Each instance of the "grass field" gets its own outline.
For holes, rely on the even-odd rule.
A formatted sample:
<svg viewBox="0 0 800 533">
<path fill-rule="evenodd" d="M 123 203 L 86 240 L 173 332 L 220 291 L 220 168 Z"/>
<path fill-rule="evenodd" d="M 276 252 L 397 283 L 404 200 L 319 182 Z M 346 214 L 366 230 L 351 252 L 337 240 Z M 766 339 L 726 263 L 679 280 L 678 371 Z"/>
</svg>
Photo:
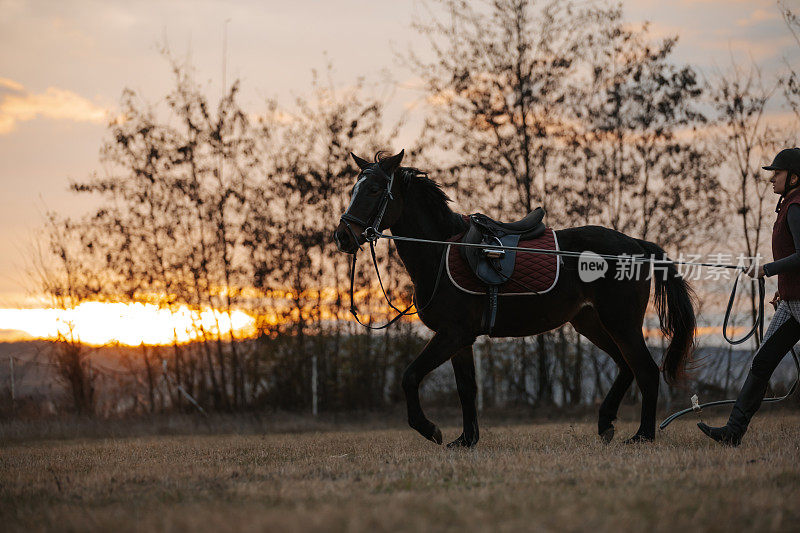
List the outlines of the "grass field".
<svg viewBox="0 0 800 533">
<path fill-rule="evenodd" d="M 484 425 L 480 443 L 475 450 L 451 450 L 431 444 L 409 429 L 333 431 L 254 435 L 236 434 L 6 441 L 0 450 L 0 529 L 9 531 L 68 530 L 80 531 L 225 530 L 252 531 L 496 530 L 593 531 L 700 531 L 765 530 L 796 531 L 800 528 L 800 414 L 772 413 L 757 417 L 742 448 L 723 449 L 700 434 L 690 417 L 672 424 L 653 444 L 625 445 L 619 441 L 636 430 L 634 423 L 618 423 L 618 439 L 605 446 L 595 434 L 593 424 L 568 422 L 503 426 Z M 445 428 L 446 438 L 458 436 L 455 427 Z"/>
</svg>

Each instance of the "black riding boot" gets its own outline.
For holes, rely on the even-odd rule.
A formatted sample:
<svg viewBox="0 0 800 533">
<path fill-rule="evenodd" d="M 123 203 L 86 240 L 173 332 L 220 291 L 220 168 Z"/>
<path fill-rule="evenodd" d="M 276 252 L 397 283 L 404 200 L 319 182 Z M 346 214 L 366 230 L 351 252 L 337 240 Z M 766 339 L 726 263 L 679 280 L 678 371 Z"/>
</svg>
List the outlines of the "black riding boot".
<svg viewBox="0 0 800 533">
<path fill-rule="evenodd" d="M 758 377 L 750 371 L 735 403 L 728 421 L 724 427 L 711 427 L 700 421 L 697 426 L 708 436 L 723 445 L 734 446 L 740 445 L 742 437 L 745 433 L 752 417 L 759 408 L 765 394 L 769 381 Z"/>
</svg>

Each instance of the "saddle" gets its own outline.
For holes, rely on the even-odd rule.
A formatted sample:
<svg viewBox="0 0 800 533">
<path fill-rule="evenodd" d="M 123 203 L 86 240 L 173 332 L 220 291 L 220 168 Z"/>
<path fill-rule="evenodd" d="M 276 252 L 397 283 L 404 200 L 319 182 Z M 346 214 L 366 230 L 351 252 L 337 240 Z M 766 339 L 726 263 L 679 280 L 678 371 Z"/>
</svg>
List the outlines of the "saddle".
<svg viewBox="0 0 800 533">
<path fill-rule="evenodd" d="M 489 335 L 494 325 L 498 304 L 499 286 L 510 280 L 513 273 L 516 260 L 516 251 L 492 249 L 488 246 L 517 247 L 520 241 L 532 240 L 542 235 L 546 229 L 543 219 L 545 212 L 543 208 L 538 207 L 521 220 L 507 223 L 498 221 L 479 213 L 468 215 L 469 227 L 460 242 L 472 244 L 485 244 L 488 248 L 476 247 L 461 247 L 461 254 L 476 277 L 486 284 L 488 299 L 487 311 L 484 315 L 483 328 Z"/>
</svg>

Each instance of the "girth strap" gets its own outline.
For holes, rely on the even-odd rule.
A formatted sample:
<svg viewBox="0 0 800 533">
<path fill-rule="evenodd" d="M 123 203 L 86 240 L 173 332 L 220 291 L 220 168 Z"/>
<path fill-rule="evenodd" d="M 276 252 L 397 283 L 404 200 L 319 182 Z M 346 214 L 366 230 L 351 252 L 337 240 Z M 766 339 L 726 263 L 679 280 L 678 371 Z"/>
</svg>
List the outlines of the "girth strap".
<svg viewBox="0 0 800 533">
<path fill-rule="evenodd" d="M 490 336 L 495 323 L 498 306 L 498 292 L 499 290 L 498 285 L 489 285 L 487 288 L 487 299 L 488 297 L 487 307 L 484 313 L 482 321 L 482 330 L 488 335 Z"/>
</svg>

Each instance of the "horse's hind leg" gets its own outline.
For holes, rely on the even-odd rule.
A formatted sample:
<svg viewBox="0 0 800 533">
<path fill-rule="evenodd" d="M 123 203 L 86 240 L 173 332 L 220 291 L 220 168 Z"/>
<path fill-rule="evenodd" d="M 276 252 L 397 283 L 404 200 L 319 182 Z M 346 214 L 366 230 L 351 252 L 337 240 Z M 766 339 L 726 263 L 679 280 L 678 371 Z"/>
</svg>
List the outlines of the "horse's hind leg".
<svg viewBox="0 0 800 533">
<path fill-rule="evenodd" d="M 447 445 L 449 448 L 456 447 L 471 447 L 477 444 L 479 438 L 479 434 L 476 404 L 477 385 L 476 380 L 472 345 L 458 351 L 451 361 L 454 370 L 459 397 L 462 408 L 463 422 L 463 432 L 458 438 Z"/>
<path fill-rule="evenodd" d="M 619 337 L 615 337 L 632 369 L 633 373 L 642 395 L 642 405 L 640 426 L 636 433 L 628 442 L 651 441 L 655 439 L 655 422 L 659 385 L 659 370 L 651 355 L 640 330 L 630 332 Z"/>
<path fill-rule="evenodd" d="M 605 442 L 610 442 L 613 438 L 615 430 L 613 422 L 616 418 L 620 404 L 634 377 L 617 344 L 604 328 L 595 310 L 591 307 L 584 307 L 571 322 L 576 331 L 609 355 L 619 368 L 618 374 L 602 403 L 599 410 L 598 427 L 598 433 Z"/>
<path fill-rule="evenodd" d="M 655 439 L 655 419 L 659 385 L 659 370 L 646 344 L 641 330 L 646 302 L 641 309 L 620 306 L 620 302 L 635 300 L 637 294 L 629 294 L 627 300 L 623 294 L 617 296 L 615 307 L 609 306 L 598 313 L 605 329 L 611 336 L 621 351 L 632 372 L 642 395 L 642 404 L 640 426 L 636 433 L 628 442 L 650 441 Z"/>
<path fill-rule="evenodd" d="M 440 430 L 434 423 L 427 419 L 421 407 L 419 399 L 419 386 L 423 378 L 429 373 L 452 357 L 460 349 L 473 344 L 475 337 L 462 332 L 445 330 L 436 333 L 416 359 L 405 370 L 402 380 L 402 385 L 406 397 L 409 425 L 424 437 L 438 444 L 442 444 L 442 435 Z"/>
<path fill-rule="evenodd" d="M 614 435 L 614 427 L 613 422 L 617 417 L 618 411 L 625 394 L 632 384 L 634 377 L 633 373 L 625 362 L 618 364 L 619 372 L 601 405 L 599 411 L 598 428 L 598 432 L 606 442 L 610 442 Z"/>
</svg>

